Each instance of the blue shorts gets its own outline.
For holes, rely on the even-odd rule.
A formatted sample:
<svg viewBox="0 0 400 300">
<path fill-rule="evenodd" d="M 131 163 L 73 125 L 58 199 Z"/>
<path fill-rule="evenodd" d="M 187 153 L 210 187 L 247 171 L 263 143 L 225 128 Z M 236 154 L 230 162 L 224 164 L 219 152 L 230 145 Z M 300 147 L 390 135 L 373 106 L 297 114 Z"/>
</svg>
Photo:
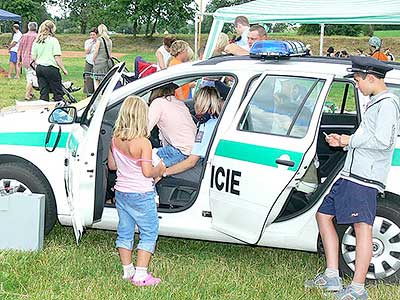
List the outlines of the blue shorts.
<svg viewBox="0 0 400 300">
<path fill-rule="evenodd" d="M 139 242 L 137 248 L 154 254 L 154 252 L 158 236 L 159 223 L 155 198 L 155 192 L 137 193 L 127 193 L 116 191 L 115 193 L 117 213 L 118 211 L 119 221 L 117 231 L 116 247 L 131 250 L 133 249 L 134 241 L 135 225 L 137 225 L 139 230 Z"/>
<path fill-rule="evenodd" d="M 374 188 L 365 186 L 342 178 L 339 178 L 334 184 L 328 195 L 324 198 L 323 202 L 319 208 L 318 212 L 329 215 L 332 215 L 336 217 L 337 224 L 343 224 L 366 223 L 370 225 L 373 225 L 376 214 L 376 207 L 378 190 Z"/>
<path fill-rule="evenodd" d="M 188 157 L 187 156 L 183 154 L 180 150 L 172 146 L 168 145 L 160 148 L 158 148 L 157 154 L 163 161 L 166 167 L 169 167 L 178 163 L 186 159 Z"/>
<path fill-rule="evenodd" d="M 10 52 L 10 57 L 9 61 L 13 63 L 17 63 L 18 58 L 17 56 L 17 52 L 11 51 Z"/>
</svg>

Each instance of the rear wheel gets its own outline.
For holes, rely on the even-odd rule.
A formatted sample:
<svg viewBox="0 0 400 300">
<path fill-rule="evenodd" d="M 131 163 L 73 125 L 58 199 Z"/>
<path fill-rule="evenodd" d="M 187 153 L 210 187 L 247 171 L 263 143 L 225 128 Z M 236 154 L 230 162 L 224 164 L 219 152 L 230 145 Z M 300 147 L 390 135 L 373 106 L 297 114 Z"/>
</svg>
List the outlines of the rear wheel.
<svg viewBox="0 0 400 300">
<path fill-rule="evenodd" d="M 400 282 L 400 205 L 396 199 L 387 198 L 378 200 L 377 213 L 373 226 L 373 254 L 367 276 L 368 280 L 380 280 L 389 283 L 395 283 Z M 356 242 L 354 228 L 348 225 L 338 225 L 338 231 L 340 243 L 339 247 L 340 263 L 341 270 L 346 274 L 352 276 L 355 269 L 355 252 Z"/>
<path fill-rule="evenodd" d="M 48 182 L 40 171 L 30 163 L 20 162 L 9 162 L 0 164 L 0 187 L 3 191 L 3 193 L 10 194 L 17 192 L 28 193 L 36 193 L 45 195 L 45 229 L 44 227 L 45 234 L 48 234 L 54 226 L 57 220 L 57 212 L 55 200 L 52 190 Z"/>
</svg>

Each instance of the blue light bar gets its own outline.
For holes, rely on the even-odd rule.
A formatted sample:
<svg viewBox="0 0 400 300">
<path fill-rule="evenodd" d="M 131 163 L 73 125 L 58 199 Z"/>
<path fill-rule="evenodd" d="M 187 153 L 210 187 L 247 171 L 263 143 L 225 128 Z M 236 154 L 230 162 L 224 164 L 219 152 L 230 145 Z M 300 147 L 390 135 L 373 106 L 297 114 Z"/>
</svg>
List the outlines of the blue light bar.
<svg viewBox="0 0 400 300">
<path fill-rule="evenodd" d="M 263 41 L 258 41 L 254 43 L 250 50 L 250 57 L 257 58 L 277 58 L 282 57 L 301 56 L 305 55 L 306 51 L 306 47 L 305 47 L 304 43 L 297 41 L 290 41 L 268 40 Z"/>
</svg>

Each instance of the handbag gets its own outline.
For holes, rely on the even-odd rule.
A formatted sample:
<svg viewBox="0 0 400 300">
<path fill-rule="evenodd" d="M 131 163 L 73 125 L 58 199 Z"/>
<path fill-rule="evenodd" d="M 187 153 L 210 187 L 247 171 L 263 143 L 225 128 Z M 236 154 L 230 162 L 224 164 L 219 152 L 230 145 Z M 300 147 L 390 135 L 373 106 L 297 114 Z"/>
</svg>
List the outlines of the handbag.
<svg viewBox="0 0 400 300">
<path fill-rule="evenodd" d="M 114 62 L 110 55 L 108 51 L 107 45 L 105 41 L 104 37 L 102 37 L 103 42 L 105 47 L 105 49 L 107 56 L 107 65 L 110 70 L 114 65 Z"/>
</svg>

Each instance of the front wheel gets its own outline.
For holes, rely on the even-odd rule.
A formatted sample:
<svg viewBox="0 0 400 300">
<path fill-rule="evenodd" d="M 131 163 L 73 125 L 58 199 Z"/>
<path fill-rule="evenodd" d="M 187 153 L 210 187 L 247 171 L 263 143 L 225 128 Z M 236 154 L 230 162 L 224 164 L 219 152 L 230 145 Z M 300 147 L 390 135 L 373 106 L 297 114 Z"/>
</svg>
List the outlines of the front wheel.
<svg viewBox="0 0 400 300">
<path fill-rule="evenodd" d="M 379 198 L 378 200 L 376 217 L 373 226 L 373 254 L 367 275 L 367 279 L 375 281 L 378 280 L 388 283 L 396 283 L 400 282 L 400 204 L 398 200 L 391 197 L 383 199 Z M 355 269 L 355 257 L 356 241 L 354 228 L 349 225 L 337 225 L 340 244 L 339 243 L 340 267 L 345 274 L 352 276 Z"/>
<path fill-rule="evenodd" d="M 52 190 L 48 182 L 40 171 L 33 165 L 27 162 L 9 162 L 0 164 L 0 187 L 6 195 L 17 192 L 24 193 L 36 193 L 45 195 L 45 224 L 44 233 L 48 234 L 54 226 L 57 220 L 57 212 L 55 200 Z"/>
</svg>

